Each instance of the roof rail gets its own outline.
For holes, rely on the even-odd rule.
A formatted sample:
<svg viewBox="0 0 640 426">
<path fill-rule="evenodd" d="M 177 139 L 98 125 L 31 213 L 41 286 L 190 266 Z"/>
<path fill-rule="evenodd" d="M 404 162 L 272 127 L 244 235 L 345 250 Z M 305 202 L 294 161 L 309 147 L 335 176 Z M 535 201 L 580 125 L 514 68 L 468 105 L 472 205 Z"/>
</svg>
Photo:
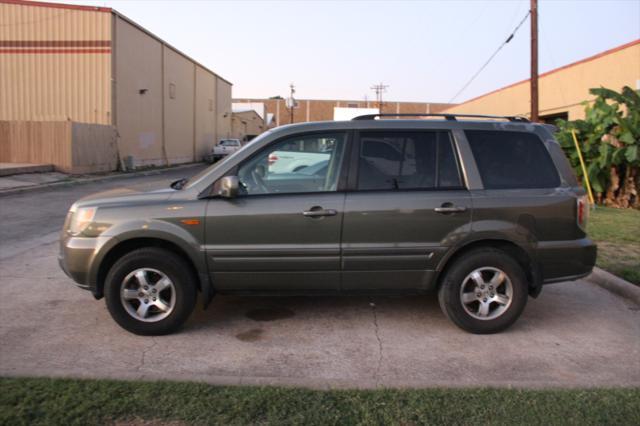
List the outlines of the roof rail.
<svg viewBox="0 0 640 426">
<path fill-rule="evenodd" d="M 468 118 L 502 119 L 514 122 L 530 122 L 526 117 L 516 116 L 504 116 L 488 115 L 466 114 L 443 114 L 401 113 L 396 114 L 388 113 L 383 114 L 368 114 L 355 117 L 351 120 L 372 120 L 376 118 L 389 117 L 441 117 L 451 121 L 457 121 L 457 117 Z"/>
</svg>

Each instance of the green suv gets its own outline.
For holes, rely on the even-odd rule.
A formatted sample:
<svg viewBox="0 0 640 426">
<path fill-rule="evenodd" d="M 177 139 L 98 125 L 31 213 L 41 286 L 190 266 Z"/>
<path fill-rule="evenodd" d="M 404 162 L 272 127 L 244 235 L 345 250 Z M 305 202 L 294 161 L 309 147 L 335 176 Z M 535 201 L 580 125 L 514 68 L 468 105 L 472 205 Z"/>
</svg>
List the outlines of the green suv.
<svg viewBox="0 0 640 426">
<path fill-rule="evenodd" d="M 589 204 L 549 126 L 532 123 L 517 117 L 488 117 L 443 115 L 437 119 L 389 119 L 384 115 L 370 115 L 343 122 L 318 122 L 284 126 L 268 131 L 238 151 L 195 176 L 152 191 L 130 188 L 97 194 L 79 200 L 71 206 L 60 240 L 60 266 L 70 277 L 98 299 L 103 297 L 114 320 L 129 332 L 145 335 L 167 334 L 179 328 L 193 311 L 199 292 L 205 308 L 215 294 L 275 295 L 364 294 L 415 294 L 436 291 L 444 314 L 455 324 L 471 333 L 494 333 L 509 327 L 521 314 L 529 296 L 537 297 L 544 284 L 578 279 L 590 274 L 596 258 L 596 245 L 584 234 Z M 305 157 L 303 168 L 292 164 Z"/>
</svg>

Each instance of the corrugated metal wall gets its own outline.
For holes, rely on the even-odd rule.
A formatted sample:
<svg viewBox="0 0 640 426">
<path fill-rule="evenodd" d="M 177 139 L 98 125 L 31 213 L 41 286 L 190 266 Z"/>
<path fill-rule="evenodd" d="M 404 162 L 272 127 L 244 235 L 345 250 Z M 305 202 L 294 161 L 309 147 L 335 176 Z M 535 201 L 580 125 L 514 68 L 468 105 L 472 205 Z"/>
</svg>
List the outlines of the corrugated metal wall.
<svg viewBox="0 0 640 426">
<path fill-rule="evenodd" d="M 111 124 L 111 14 L 108 9 L 81 10 L 61 7 L 47 7 L 0 3 L 0 120 L 70 120 L 89 123 Z"/>
<path fill-rule="evenodd" d="M 211 150 L 217 139 L 230 136 L 231 84 L 222 79 L 125 17 L 107 8 L 44 3 L 33 4 L 20 0 L 0 0 L 0 120 L 19 121 L 69 121 L 116 125 L 118 133 L 118 151 L 121 163 L 134 166 L 160 165 L 199 161 Z"/>
<path fill-rule="evenodd" d="M 232 88 L 231 84 L 220 78 L 216 78 L 216 83 L 216 110 L 217 118 L 216 122 L 218 139 L 227 138 L 231 136 L 231 118 L 232 114 L 231 101 L 231 94 Z"/>
<path fill-rule="evenodd" d="M 118 143 L 120 156 L 123 160 L 130 156 L 135 166 L 165 164 L 166 160 L 163 145 L 163 85 L 162 76 L 163 44 L 119 17 L 115 16 L 114 52 L 115 72 L 116 125 L 119 134 Z"/>
<path fill-rule="evenodd" d="M 114 55 L 115 67 L 116 123 L 119 133 L 119 145 L 121 158 L 135 167 L 150 165 L 172 164 L 199 161 L 210 152 L 216 141 L 216 136 L 227 137 L 227 130 L 230 119 L 231 85 L 171 47 L 146 32 L 121 16 L 115 14 Z M 223 89 L 218 91 L 217 79 Z M 227 117 L 221 117 L 227 112 Z"/>
<path fill-rule="evenodd" d="M 216 89 L 216 78 L 210 72 L 199 66 L 196 66 L 196 107 L 195 111 L 196 115 L 196 140 L 195 153 L 198 160 L 209 154 L 216 142 L 216 105 L 215 101 L 217 96 Z"/>
</svg>

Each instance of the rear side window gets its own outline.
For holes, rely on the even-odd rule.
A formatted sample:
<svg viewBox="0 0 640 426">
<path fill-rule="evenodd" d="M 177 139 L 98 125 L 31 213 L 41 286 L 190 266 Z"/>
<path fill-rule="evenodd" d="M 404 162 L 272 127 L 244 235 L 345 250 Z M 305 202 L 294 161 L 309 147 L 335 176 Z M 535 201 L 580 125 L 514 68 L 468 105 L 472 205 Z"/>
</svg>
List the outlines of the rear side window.
<svg viewBox="0 0 640 426">
<path fill-rule="evenodd" d="M 539 137 L 532 133 L 501 131 L 465 131 L 477 164 L 485 189 L 553 188 L 560 186 L 560 179 L 548 151 Z"/>
<path fill-rule="evenodd" d="M 450 136 L 447 132 L 363 132 L 360 136 L 360 149 L 358 173 L 358 190 L 384 190 L 457 188 L 461 187 L 460 175 Z"/>
</svg>

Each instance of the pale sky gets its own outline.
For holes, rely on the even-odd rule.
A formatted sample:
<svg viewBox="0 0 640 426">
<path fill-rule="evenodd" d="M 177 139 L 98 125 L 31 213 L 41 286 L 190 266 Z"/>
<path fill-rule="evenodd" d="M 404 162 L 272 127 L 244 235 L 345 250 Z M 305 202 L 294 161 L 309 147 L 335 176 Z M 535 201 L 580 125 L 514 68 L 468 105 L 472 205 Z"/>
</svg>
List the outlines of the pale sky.
<svg viewBox="0 0 640 426">
<path fill-rule="evenodd" d="M 380 82 L 389 85 L 385 99 L 392 101 L 449 102 L 513 30 L 529 9 L 529 0 L 485 1 L 224 1 L 87 0 L 63 2 L 112 7 L 233 83 L 233 96 L 261 98 L 278 95 L 287 96 L 290 81 L 296 85 L 298 99 L 376 99 L 370 86 Z M 640 0 L 539 0 L 540 66 L 541 73 L 640 38 Z M 504 47 L 488 67 L 455 101 L 460 102 L 529 77 L 529 19 L 510 43 Z"/>
</svg>

